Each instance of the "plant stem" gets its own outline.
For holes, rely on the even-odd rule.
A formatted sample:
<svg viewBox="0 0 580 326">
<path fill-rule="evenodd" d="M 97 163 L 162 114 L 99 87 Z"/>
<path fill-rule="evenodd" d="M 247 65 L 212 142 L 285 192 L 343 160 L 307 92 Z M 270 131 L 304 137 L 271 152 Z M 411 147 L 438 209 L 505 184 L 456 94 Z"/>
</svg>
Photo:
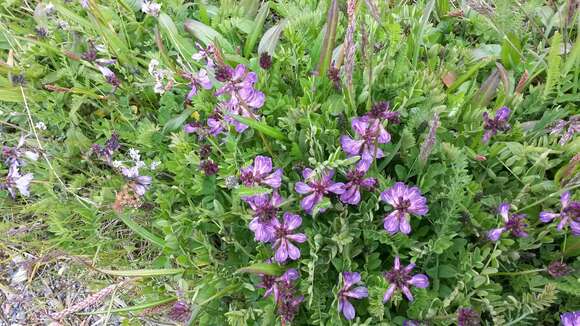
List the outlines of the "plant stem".
<svg viewBox="0 0 580 326">
<path fill-rule="evenodd" d="M 542 269 L 536 269 L 523 271 L 513 272 L 500 272 L 489 274 L 491 276 L 515 276 L 519 275 L 532 274 L 545 271 L 547 269 L 543 268 L 540 268 Z"/>
</svg>

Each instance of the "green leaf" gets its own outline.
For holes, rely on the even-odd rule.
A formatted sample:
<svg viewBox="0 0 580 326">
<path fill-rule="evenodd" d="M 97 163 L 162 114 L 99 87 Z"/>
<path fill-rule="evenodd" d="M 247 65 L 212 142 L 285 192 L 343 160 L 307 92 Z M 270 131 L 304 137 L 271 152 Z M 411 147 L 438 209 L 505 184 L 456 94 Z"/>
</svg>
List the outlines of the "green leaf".
<svg viewBox="0 0 580 326">
<path fill-rule="evenodd" d="M 334 47 L 339 15 L 339 8 L 337 0 L 332 0 L 331 4 L 328 10 L 327 19 L 324 32 L 324 37 L 322 41 L 322 45 L 320 53 L 319 61 L 317 66 L 318 76 L 324 77 L 326 76 L 326 72 L 329 67 L 331 58 Z"/>
<path fill-rule="evenodd" d="M 192 113 L 193 112 L 193 108 L 188 108 L 188 109 L 182 112 L 182 113 L 166 122 L 165 124 L 162 132 L 165 133 L 169 131 L 174 131 L 180 128 L 187 119 Z"/>
<path fill-rule="evenodd" d="M 7 102 L 9 102 L 20 103 L 24 101 L 22 95 L 20 88 L 16 87 L 11 87 L 7 88 L 0 88 L 0 101 Z"/>
<path fill-rule="evenodd" d="M 280 266 L 276 264 L 261 263 L 257 263 L 246 267 L 241 268 L 236 271 L 236 273 L 246 273 L 263 274 L 277 276 L 281 275 L 284 271 L 284 269 L 280 267 Z"/>
<path fill-rule="evenodd" d="M 265 2 L 261 7 L 255 19 L 252 31 L 246 41 L 244 47 L 244 56 L 249 57 L 251 53 L 254 48 L 260 34 L 261 34 L 264 24 L 269 12 L 269 2 Z"/>
<path fill-rule="evenodd" d="M 237 192 L 240 197 L 247 196 L 251 196 L 270 193 L 272 192 L 272 189 L 267 188 L 263 187 L 251 187 L 239 186 L 241 187 L 237 188 Z"/>
<path fill-rule="evenodd" d="M 118 313 L 138 311 L 172 302 L 177 300 L 177 297 L 171 296 L 173 297 L 166 297 L 152 302 L 148 302 L 138 305 L 130 306 L 122 308 L 110 309 L 97 311 L 87 312 L 79 312 L 75 314 L 80 315 L 90 315 L 101 314 Z"/>
<path fill-rule="evenodd" d="M 166 13 L 161 13 L 158 18 L 159 27 L 161 32 L 166 36 L 174 47 L 185 61 L 189 61 L 194 52 L 193 53 L 194 47 L 191 41 L 182 37 L 179 33 L 175 24 L 171 18 Z"/>
<path fill-rule="evenodd" d="M 267 53 L 271 56 L 273 56 L 275 52 L 276 47 L 280 39 L 281 34 L 288 22 L 285 18 L 278 23 L 267 30 L 262 37 L 259 43 L 258 48 L 258 54 Z"/>
<path fill-rule="evenodd" d="M 233 48 L 231 44 L 218 32 L 212 28 L 198 21 L 190 19 L 185 22 L 184 26 L 186 31 L 190 33 L 196 38 L 200 41 L 207 46 L 217 40 L 222 48 L 227 52 L 233 52 Z"/>
<path fill-rule="evenodd" d="M 236 115 L 229 115 L 234 119 L 266 135 L 278 140 L 284 141 L 288 141 L 287 137 L 281 132 L 277 129 L 266 124 L 262 122 L 247 118 Z"/>
<path fill-rule="evenodd" d="M 118 214 L 117 216 L 132 230 L 139 235 L 145 239 L 160 247 L 165 247 L 166 245 L 165 241 L 159 237 L 153 234 L 138 224 L 125 214 Z"/>
<path fill-rule="evenodd" d="M 98 269 L 98 270 L 103 273 L 110 275 L 132 277 L 141 277 L 162 276 L 178 274 L 185 272 L 185 269 L 179 269 L 149 269 L 127 270 L 120 270 Z"/>
</svg>

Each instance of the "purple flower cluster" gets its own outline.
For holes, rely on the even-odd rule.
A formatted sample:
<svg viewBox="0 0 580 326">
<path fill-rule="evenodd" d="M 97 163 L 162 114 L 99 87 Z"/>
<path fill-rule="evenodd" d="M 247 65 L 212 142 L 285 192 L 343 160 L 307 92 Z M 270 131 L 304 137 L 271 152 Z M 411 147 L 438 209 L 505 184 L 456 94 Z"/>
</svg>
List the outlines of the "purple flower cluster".
<svg viewBox="0 0 580 326">
<path fill-rule="evenodd" d="M 488 239 L 492 241 L 497 241 L 501 237 L 502 233 L 506 232 L 510 232 L 513 236 L 518 237 L 527 237 L 528 233 L 524 230 L 527 226 L 526 220 L 526 214 L 517 214 L 509 212 L 511 206 L 508 202 L 503 202 L 498 208 L 498 213 L 502 218 L 504 226 L 490 230 L 487 234 Z"/>
<path fill-rule="evenodd" d="M 91 148 L 93 154 L 100 158 L 110 166 L 124 176 L 127 181 L 127 184 L 137 196 L 141 197 L 147 192 L 152 182 L 152 176 L 141 175 L 140 170 L 146 166 L 146 163 L 142 161 L 138 150 L 132 148 L 127 151 L 130 159 L 131 166 L 126 166 L 124 161 L 113 160 L 113 156 L 121 147 L 117 133 L 112 133 L 110 138 L 106 141 L 104 146 L 97 144 L 93 144 Z M 159 162 L 152 162 L 150 169 L 152 170 L 156 168 Z"/>
<path fill-rule="evenodd" d="M 477 312 L 470 308 L 460 308 L 457 312 L 457 320 L 458 326 L 479 326 L 481 323 L 481 318 L 479 314 Z"/>
<path fill-rule="evenodd" d="M 575 236 L 580 236 L 580 202 L 576 201 L 571 201 L 571 195 L 569 191 L 567 191 L 561 194 L 561 209 L 559 213 L 555 213 L 548 211 L 542 211 L 539 217 L 542 222 L 546 223 L 550 222 L 555 219 L 559 221 L 557 228 L 558 231 L 561 231 L 569 225 L 571 230 L 571 233 Z"/>
<path fill-rule="evenodd" d="M 427 276 L 423 274 L 412 275 L 411 273 L 415 266 L 416 265 L 412 263 L 406 266 L 401 265 L 399 256 L 395 256 L 393 268 L 389 271 L 384 273 L 385 279 L 389 282 L 389 286 L 383 297 L 383 302 L 389 301 L 392 297 L 396 290 L 400 290 L 406 297 L 409 301 L 413 301 L 413 296 L 410 290 L 411 285 L 412 286 L 420 288 L 425 288 L 429 286 L 429 281 Z"/>
<path fill-rule="evenodd" d="M 8 169 L 8 173 L 4 179 L 4 181 L 0 181 L 0 190 L 6 189 L 13 199 L 15 199 L 18 192 L 22 196 L 26 197 L 30 196 L 29 187 L 33 179 L 33 174 L 31 173 L 21 174 L 21 168 L 26 165 L 24 158 L 35 161 L 38 159 L 38 153 L 25 149 L 25 138 L 22 134 L 16 146 L 14 147 L 3 146 L 0 156 Z"/>
<path fill-rule="evenodd" d="M 207 126 L 194 132 L 216 136 L 223 132 L 227 124 L 234 126 L 237 132 L 243 132 L 249 127 L 235 119 L 236 116 L 253 119 L 260 119 L 256 111 L 264 105 L 265 101 L 265 94 L 253 87 L 257 81 L 257 77 L 256 73 L 249 71 L 245 65 L 240 64 L 233 68 L 224 63 L 216 54 L 216 49 L 211 45 L 205 48 L 196 43 L 198 51 L 192 58 L 198 61 L 206 60 L 206 69 L 202 69 L 197 73 L 183 73 L 182 76 L 189 80 L 189 84 L 191 89 L 186 98 L 188 103 L 197 94 L 199 87 L 208 90 L 213 89 L 213 84 L 210 79 L 208 71 L 212 72 L 216 81 L 222 83 L 213 94 L 220 99 L 215 108 L 214 111 L 206 121 Z"/>
<path fill-rule="evenodd" d="M 355 315 L 355 311 L 354 306 L 350 303 L 349 299 L 362 299 L 368 297 L 368 291 L 366 287 L 360 286 L 353 288 L 353 286 L 361 282 L 361 277 L 359 273 L 355 272 L 342 272 L 343 280 L 343 285 L 338 294 L 338 309 L 344 316 L 348 320 L 354 319 Z"/>
<path fill-rule="evenodd" d="M 104 146 L 97 144 L 93 144 L 92 149 L 93 153 L 97 156 L 104 159 L 106 162 L 111 163 L 113 154 L 120 148 L 120 145 L 118 135 L 114 132 L 106 142 Z"/>
<path fill-rule="evenodd" d="M 561 135 L 559 142 L 560 145 L 564 145 L 570 141 L 576 133 L 580 133 L 580 115 L 577 115 L 570 117 L 568 121 L 564 120 L 559 120 L 555 123 L 548 129 L 551 135 Z"/>
<path fill-rule="evenodd" d="M 262 275 L 262 283 L 257 286 L 266 290 L 264 297 L 273 296 L 278 308 L 278 313 L 284 321 L 288 322 L 293 320 L 298 311 L 300 303 L 304 300 L 304 297 L 296 294 L 296 282 L 299 278 L 299 274 L 297 270 L 293 268 L 289 268 L 282 276 L 278 277 L 267 275 Z"/>
<path fill-rule="evenodd" d="M 511 114 L 511 110 L 504 106 L 499 109 L 496 113 L 493 119 L 490 118 L 488 112 L 483 112 L 483 120 L 484 124 L 483 126 L 484 130 L 484 134 L 482 139 L 483 143 L 488 143 L 492 136 L 496 135 L 499 132 L 503 132 L 508 131 L 511 127 L 508 122 L 509 118 Z"/>
</svg>

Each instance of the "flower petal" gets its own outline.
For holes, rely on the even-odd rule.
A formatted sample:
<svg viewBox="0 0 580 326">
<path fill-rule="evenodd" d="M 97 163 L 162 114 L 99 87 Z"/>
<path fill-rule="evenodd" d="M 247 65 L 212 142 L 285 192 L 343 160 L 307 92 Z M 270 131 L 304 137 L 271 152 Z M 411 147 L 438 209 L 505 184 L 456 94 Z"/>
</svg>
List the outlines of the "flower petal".
<svg viewBox="0 0 580 326">
<path fill-rule="evenodd" d="M 551 221 L 555 218 L 560 216 L 560 214 L 547 211 L 543 211 L 539 214 L 539 218 L 542 222 L 547 223 Z"/>
<path fill-rule="evenodd" d="M 429 280 L 427 276 L 423 274 L 416 274 L 418 275 L 414 275 L 409 282 L 411 284 L 419 288 L 425 288 L 429 286 Z"/>
<path fill-rule="evenodd" d="M 337 194 L 343 194 L 345 191 L 344 187 L 344 183 L 340 182 L 336 182 L 338 183 L 331 184 L 328 188 L 325 189 L 328 191 Z"/>
<path fill-rule="evenodd" d="M 356 288 L 351 290 L 344 293 L 347 296 L 353 298 L 360 299 L 368 297 L 368 289 L 364 287 L 358 287 Z"/>
<path fill-rule="evenodd" d="M 399 225 L 400 231 L 404 234 L 409 234 L 411 231 L 411 226 L 409 220 L 409 215 L 407 214 L 400 214 L 399 221 Z"/>
<path fill-rule="evenodd" d="M 259 155 L 255 157 L 253 165 L 253 172 L 255 176 L 265 175 L 266 174 L 271 172 L 272 168 L 272 159 L 269 157 Z"/>
<path fill-rule="evenodd" d="M 301 200 L 301 206 L 305 211 L 310 212 L 311 212 L 313 207 L 319 202 L 320 202 L 322 198 L 319 194 L 315 193 L 312 193 Z"/>
<path fill-rule="evenodd" d="M 390 300 L 396 289 L 397 288 L 395 284 L 391 284 L 388 288 L 383 297 L 383 303 L 385 303 Z"/>
<path fill-rule="evenodd" d="M 280 242 L 275 254 L 275 260 L 280 263 L 284 263 L 288 258 L 289 254 L 288 246 L 288 242 L 284 239 L 283 238 Z"/>
<path fill-rule="evenodd" d="M 488 239 L 492 241 L 498 241 L 501 235 L 505 230 L 505 228 L 501 227 L 503 228 L 498 228 L 488 231 L 487 235 Z"/>
<path fill-rule="evenodd" d="M 385 217 L 384 222 L 384 228 L 388 233 L 393 234 L 397 233 L 399 230 L 399 211 L 394 211 Z"/>
<path fill-rule="evenodd" d="M 301 254 L 299 248 L 290 242 L 288 241 L 286 241 L 288 253 L 288 255 L 290 259 L 295 260 L 299 259 Z"/>
<path fill-rule="evenodd" d="M 361 281 L 361 278 L 360 273 L 356 272 L 343 272 L 342 274 L 344 282 L 344 288 L 348 289 L 349 288 L 354 284 L 355 284 Z"/>
<path fill-rule="evenodd" d="M 357 155 L 359 154 L 364 143 L 364 140 L 355 140 L 349 137 L 349 136 L 344 135 L 340 137 L 340 141 L 341 147 L 345 153 L 351 156 Z"/>
<path fill-rule="evenodd" d="M 509 218 L 509 215 L 510 203 L 506 202 L 504 202 L 498 206 L 498 214 L 500 214 L 505 222 L 507 222 Z"/>
<path fill-rule="evenodd" d="M 277 169 L 271 174 L 262 180 L 262 183 L 276 189 L 280 187 L 281 185 L 282 177 L 283 173 L 282 169 Z"/>
<path fill-rule="evenodd" d="M 567 191 L 563 193 L 562 192 L 561 199 L 561 203 L 562 209 L 563 209 L 569 206 L 570 202 L 570 193 L 571 192 Z"/>
<path fill-rule="evenodd" d="M 351 126 L 356 133 L 361 136 L 364 136 L 366 133 L 369 125 L 368 121 L 369 121 L 367 117 L 357 117 L 352 120 L 351 125 Z"/>
<path fill-rule="evenodd" d="M 310 193 L 314 190 L 309 185 L 303 182 L 297 182 L 295 185 L 295 191 L 299 193 L 300 194 L 305 194 Z"/>
<path fill-rule="evenodd" d="M 407 286 L 403 286 L 401 289 L 401 290 L 406 297 L 409 301 L 413 301 L 414 299 L 414 298 L 410 290 Z"/>
<path fill-rule="evenodd" d="M 301 225 L 302 221 L 302 220 L 301 216 L 289 212 L 285 212 L 283 216 L 284 222 L 284 224 L 287 230 L 293 230 L 297 228 Z"/>
<path fill-rule="evenodd" d="M 307 239 L 306 235 L 302 233 L 296 233 L 298 234 L 287 235 L 286 238 L 295 242 L 300 243 L 304 243 Z"/>
<path fill-rule="evenodd" d="M 350 320 L 354 319 L 355 315 L 355 311 L 354 307 L 349 301 L 345 299 L 341 299 L 342 301 L 342 312 L 345 318 L 345 319 Z"/>
</svg>

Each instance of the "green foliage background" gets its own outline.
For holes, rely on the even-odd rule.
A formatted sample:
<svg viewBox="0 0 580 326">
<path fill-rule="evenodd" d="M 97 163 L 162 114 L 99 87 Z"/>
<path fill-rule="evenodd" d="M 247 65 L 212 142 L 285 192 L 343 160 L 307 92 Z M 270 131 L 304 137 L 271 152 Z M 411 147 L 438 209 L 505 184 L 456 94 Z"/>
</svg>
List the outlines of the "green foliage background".
<svg viewBox="0 0 580 326">
<path fill-rule="evenodd" d="M 9 242 L 40 253 L 58 249 L 77 256 L 90 257 L 96 267 L 123 270 L 145 270 L 133 298 L 128 299 L 135 306 L 181 294 L 193 308 L 192 325 L 277 325 L 273 300 L 261 298 L 257 275 L 236 271 L 273 256 L 270 246 L 255 243 L 247 225 L 251 218 L 239 195 L 246 189 L 227 189 L 224 180 L 252 162 L 256 154 L 272 156 L 275 165 L 285 169 L 282 191 L 287 211 L 299 212 L 299 197 L 293 190 L 301 166 L 334 167 L 342 180 L 351 163 L 339 149 L 339 135 L 350 133 L 349 120 L 367 111 L 373 103 L 386 99 L 401 116 L 402 124 L 388 127 L 394 139 L 382 148 L 387 155 L 370 170 L 382 191 L 397 181 L 418 185 L 428 200 L 430 212 L 423 218 L 413 218 L 411 236 L 387 235 L 381 220 L 389 208 L 378 200 L 379 192 L 366 193 L 360 206 L 351 208 L 332 200 L 331 209 L 312 218 L 303 213 L 302 231 L 308 235 L 300 260 L 289 265 L 301 271 L 300 291 L 306 298 L 294 325 L 348 325 L 335 308 L 340 271 L 360 271 L 370 294 L 368 300 L 356 301 L 357 318 L 352 325 L 400 325 L 404 319 L 426 320 L 436 325 L 454 325 L 458 307 L 471 307 L 480 312 L 485 325 L 557 325 L 560 312 L 580 310 L 580 240 L 538 221 L 541 209 L 559 209 L 559 194 L 569 189 L 577 201 L 580 180 L 572 158 L 580 152 L 580 136 L 561 146 L 558 137 L 548 134 L 546 126 L 580 113 L 580 70 L 579 13 L 571 11 L 570 1 L 497 1 L 487 12 L 478 1 L 357 1 L 356 55 L 353 87 L 336 90 L 325 73 L 315 75 L 321 56 L 328 63 L 332 54 L 323 47 L 330 1 L 198 1 L 164 0 L 159 18 L 144 15 L 137 0 L 89 0 L 86 10 L 79 3 L 54 0 L 55 16 L 42 16 L 28 1 L 6 0 L 0 4 L 0 111 L 2 143 L 13 147 L 22 133 L 28 134 L 27 145 L 40 151 L 42 157 L 25 168 L 35 176 L 30 198 L 11 199 L 6 191 L 0 192 L 0 231 L 41 222 L 42 227 L 15 237 L 0 240 L 0 249 Z M 189 87 L 179 79 L 173 90 L 158 96 L 146 67 L 153 57 L 175 72 L 200 68 L 190 55 L 196 52 L 194 42 L 219 44 L 229 64 L 243 63 L 258 74 L 257 88 L 266 94 L 262 123 L 241 134 L 232 132 L 214 141 L 212 159 L 220 165 L 218 175 L 206 178 L 199 170 L 198 143 L 180 129 L 186 121 L 208 117 L 216 102 L 211 92 L 201 92 L 189 106 L 183 103 Z M 103 143 L 114 131 L 120 135 L 123 153 L 137 147 L 146 162 L 161 161 L 142 207 L 117 214 L 111 207 L 125 181 L 89 154 L 92 143 Z M 430 276 L 431 286 L 414 292 L 416 300 L 410 304 L 398 295 L 392 303 L 381 303 L 387 284 L 381 273 L 391 268 L 395 254 Z M 495 244 L 485 240 L 485 232 L 498 224 L 495 208 L 506 200 L 528 215 L 530 238 L 504 238 Z M 79 58 L 91 40 L 104 46 L 103 58 L 115 57 L 119 61 L 113 67 L 122 84 L 114 93 L 94 66 Z M 512 110 L 511 130 L 482 145 L 482 114 L 506 105 Z M 419 160 L 419 152 L 435 112 L 441 119 L 435 146 L 426 163 Z M 337 33 L 332 50 L 343 43 L 347 22 L 345 1 L 338 1 Z M 545 273 L 545 266 L 560 259 L 575 269 L 574 274 L 556 279 Z M 268 71 L 258 67 L 260 42 L 274 50 L 273 65 Z M 138 309 L 123 313 L 128 324 L 140 324 Z M 278 39 L 263 38 L 271 27 L 283 29 Z M 22 73 L 27 80 L 23 87 L 14 84 L 10 79 Z M 39 25 L 48 29 L 49 36 L 41 39 L 34 34 Z M 153 276 L 154 269 L 177 269 L 165 276 Z M 197 22 L 192 34 L 183 26 L 192 18 Z M 446 87 L 441 78 L 451 73 L 455 80 Z M 38 121 L 46 123 L 47 130 L 32 130 Z M 69 23 L 68 29 L 58 29 L 59 19 Z M 524 73 L 530 77 L 518 89 L 518 82 Z M 60 93 L 49 85 L 67 88 Z"/>
</svg>

